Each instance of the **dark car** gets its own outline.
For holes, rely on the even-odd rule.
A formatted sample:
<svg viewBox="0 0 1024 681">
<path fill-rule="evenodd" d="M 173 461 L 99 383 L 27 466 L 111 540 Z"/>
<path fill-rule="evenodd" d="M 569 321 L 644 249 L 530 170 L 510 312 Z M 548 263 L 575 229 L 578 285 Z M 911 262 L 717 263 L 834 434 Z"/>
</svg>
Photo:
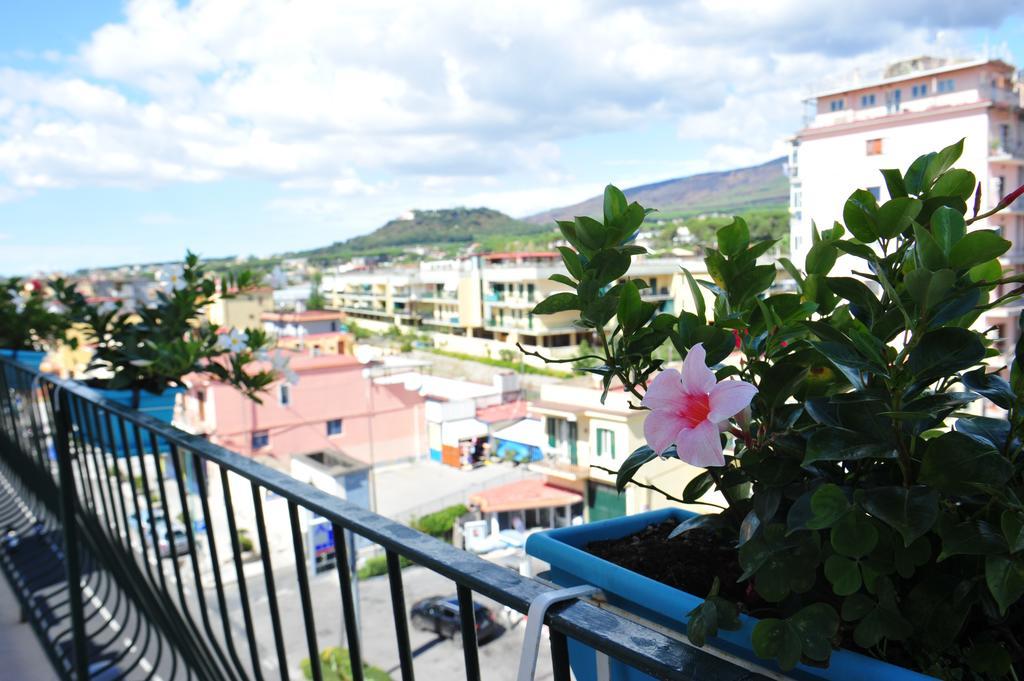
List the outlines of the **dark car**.
<svg viewBox="0 0 1024 681">
<path fill-rule="evenodd" d="M 459 606 L 457 598 L 436 596 L 418 601 L 412 606 L 410 614 L 413 627 L 421 630 L 435 633 L 443 637 L 461 641 Z M 496 622 L 492 613 L 487 607 L 474 602 L 474 615 L 478 641 L 483 642 L 498 636 L 504 629 Z"/>
</svg>

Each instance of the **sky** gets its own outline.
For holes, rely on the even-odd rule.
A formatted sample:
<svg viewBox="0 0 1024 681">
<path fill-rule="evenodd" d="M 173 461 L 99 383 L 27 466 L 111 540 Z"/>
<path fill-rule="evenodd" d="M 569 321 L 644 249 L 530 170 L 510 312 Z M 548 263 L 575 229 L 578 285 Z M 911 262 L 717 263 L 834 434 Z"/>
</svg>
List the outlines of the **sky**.
<svg viewBox="0 0 1024 681">
<path fill-rule="evenodd" d="M 0 273 L 17 274 L 179 258 L 188 247 L 206 256 L 257 256 L 324 245 L 369 231 L 409 209 L 485 205 L 518 217 L 589 198 L 610 182 L 624 187 L 702 172 L 756 164 L 785 154 L 787 137 L 801 127 L 804 97 L 839 78 L 877 70 L 892 60 L 918 55 L 999 57 L 1024 66 L 1024 5 L 1014 0 L 868 0 L 840 3 L 829 0 L 635 0 L 518 0 L 512 3 L 442 0 L 424 2 L 308 0 L 37 0 L 0 3 Z"/>
</svg>

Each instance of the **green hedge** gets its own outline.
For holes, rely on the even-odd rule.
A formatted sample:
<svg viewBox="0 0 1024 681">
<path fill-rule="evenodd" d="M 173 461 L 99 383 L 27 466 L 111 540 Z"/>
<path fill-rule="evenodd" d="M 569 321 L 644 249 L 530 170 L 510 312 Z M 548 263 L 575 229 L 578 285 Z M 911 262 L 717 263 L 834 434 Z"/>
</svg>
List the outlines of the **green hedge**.
<svg viewBox="0 0 1024 681">
<path fill-rule="evenodd" d="M 464 504 L 456 504 L 413 521 L 411 526 L 422 532 L 440 538 L 450 537 L 455 521 L 470 510 Z"/>
<path fill-rule="evenodd" d="M 352 681 L 352 669 L 347 648 L 331 647 L 323 650 L 320 654 L 322 677 L 324 681 Z M 383 669 L 363 663 L 364 677 L 367 681 L 391 681 L 391 678 Z M 312 668 L 309 658 L 301 659 L 300 668 L 305 679 L 309 680 L 313 679 Z"/>
<path fill-rule="evenodd" d="M 382 575 L 387 574 L 387 567 L 386 556 L 382 555 L 378 556 L 374 556 L 366 560 L 362 566 L 357 569 L 357 578 L 363 580 Z M 400 556 L 399 561 L 402 568 L 406 567 L 412 564 L 407 558 Z"/>
<path fill-rule="evenodd" d="M 467 361 L 471 361 L 517 371 L 521 370 L 525 373 L 563 378 L 573 378 L 573 373 L 538 367 L 516 361 L 509 361 L 487 357 L 447 351 L 436 348 L 427 348 L 426 351 L 443 356 Z"/>
</svg>

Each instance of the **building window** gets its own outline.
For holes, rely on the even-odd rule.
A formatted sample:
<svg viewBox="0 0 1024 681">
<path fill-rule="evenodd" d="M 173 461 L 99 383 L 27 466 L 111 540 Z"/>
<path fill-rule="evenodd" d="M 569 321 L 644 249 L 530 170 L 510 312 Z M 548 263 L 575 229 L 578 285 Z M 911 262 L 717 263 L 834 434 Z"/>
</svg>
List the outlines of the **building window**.
<svg viewBox="0 0 1024 681">
<path fill-rule="evenodd" d="M 559 441 L 558 434 L 561 419 L 558 419 L 549 417 L 546 421 L 546 428 L 548 440 L 548 446 L 553 448 L 557 446 Z"/>
<path fill-rule="evenodd" d="M 869 193 L 871 193 L 876 200 L 877 201 L 881 199 L 880 187 L 876 186 L 866 188 Z"/>
<path fill-rule="evenodd" d="M 597 452 L 598 456 L 603 456 L 607 455 L 614 459 L 616 454 L 615 447 L 615 435 L 613 430 L 601 428 L 596 428 Z"/>
<path fill-rule="evenodd" d="M 866 143 L 866 152 L 868 156 L 882 154 L 883 150 L 883 143 L 881 138 L 876 139 L 869 139 Z"/>
<path fill-rule="evenodd" d="M 940 93 L 949 92 L 953 92 L 955 89 L 955 81 L 952 79 L 946 79 L 942 80 L 939 80 L 937 86 L 937 91 Z"/>
<path fill-rule="evenodd" d="M 916 98 L 926 96 L 928 92 L 928 84 L 920 84 L 912 86 L 912 98 Z"/>
<path fill-rule="evenodd" d="M 328 436 L 336 436 L 342 434 L 343 426 L 342 419 L 333 419 L 326 422 L 326 431 Z"/>
<path fill-rule="evenodd" d="M 861 96 L 861 107 L 867 107 L 874 106 L 876 102 L 876 94 L 867 94 Z"/>
<path fill-rule="evenodd" d="M 251 446 L 253 450 L 265 448 L 269 446 L 269 431 L 265 430 L 253 431 L 251 439 Z"/>
<path fill-rule="evenodd" d="M 290 405 L 290 385 L 280 385 L 279 388 L 279 401 L 282 406 L 286 406 Z"/>
<path fill-rule="evenodd" d="M 834 112 L 837 111 L 843 110 L 845 106 L 845 103 L 843 99 L 838 99 L 830 102 L 830 110 Z"/>
</svg>

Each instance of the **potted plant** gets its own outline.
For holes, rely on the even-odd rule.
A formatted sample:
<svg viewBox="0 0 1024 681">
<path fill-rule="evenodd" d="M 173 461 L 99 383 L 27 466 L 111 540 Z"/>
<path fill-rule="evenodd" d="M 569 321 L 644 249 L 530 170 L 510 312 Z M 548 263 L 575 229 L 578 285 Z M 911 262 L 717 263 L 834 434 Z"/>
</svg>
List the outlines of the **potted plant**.
<svg viewBox="0 0 1024 681">
<path fill-rule="evenodd" d="M 37 281 L 25 281 L 12 277 L 0 285 L 0 356 L 10 357 L 33 368 L 38 367 L 49 350 L 49 345 L 62 336 L 70 324 L 60 304 L 46 295 L 44 283 Z"/>
<path fill-rule="evenodd" d="M 566 584 L 586 581 L 602 588 L 612 602 L 743 658 L 803 679 L 1022 678 L 1024 651 L 1024 341 L 1010 357 L 1000 353 L 998 329 L 977 327 L 982 313 L 1019 299 L 1024 275 L 1004 275 L 997 258 L 1011 246 L 996 230 L 968 227 L 1007 207 L 1024 189 L 1003 198 L 993 210 L 980 214 L 980 186 L 969 171 L 951 168 L 962 152 L 963 141 L 917 159 L 906 172 L 882 170 L 890 198 L 881 204 L 866 190 L 855 190 L 843 208 L 844 223 L 815 233 L 803 268 L 779 259 L 796 288 L 776 287 L 776 266 L 757 262 L 774 242 L 751 242 L 745 222 L 737 219 L 717 232 L 717 248 L 707 248 L 705 261 L 713 281 L 696 281 L 686 272 L 697 309 L 662 315 L 641 298 L 642 281 L 629 279 L 630 258 L 644 251 L 630 243 L 647 211 L 610 186 L 604 196 L 604 222 L 585 217 L 558 223 L 569 246 L 560 249 L 568 273 L 551 276 L 572 288 L 539 303 L 535 315 L 576 309 L 582 325 L 598 333 L 602 365 L 585 369 L 633 394 L 636 407 L 649 410 L 644 427 L 647 443 L 621 464 L 617 481 L 620 491 L 646 462 L 672 456 L 704 470 L 683 489 L 669 492 L 689 504 L 715 488 L 728 504 L 717 514 L 695 515 L 670 509 L 533 535 L 526 551 L 551 563 L 553 579 Z M 681 371 L 667 368 L 651 353 L 667 341 L 685 358 Z M 575 655 L 578 678 L 592 678 L 593 656 Z M 839 257 L 852 260 L 851 276 L 829 276 Z M 620 666 L 616 678 L 645 678 Z M 714 303 L 707 307 L 699 290 L 709 291 Z M 1001 416 L 980 416 L 981 404 Z"/>
<path fill-rule="evenodd" d="M 184 391 L 186 376 L 205 375 L 234 386 L 256 402 L 260 401 L 259 394 L 284 375 L 293 381 L 294 375 L 279 356 L 270 361 L 267 355 L 270 339 L 262 329 L 215 329 L 201 317 L 217 291 L 217 285 L 194 254 L 188 253 L 182 265 L 165 268 L 157 273 L 158 289 L 153 304 L 144 306 L 123 302 L 106 302 L 98 306 L 91 304 L 71 286 L 57 287 L 58 295 L 72 319 L 82 325 L 86 339 L 95 351 L 86 372 L 85 383 L 104 397 L 168 422 L 172 421 L 176 397 Z M 245 290 L 259 283 L 251 273 L 243 272 L 221 284 L 221 296 L 231 296 L 233 291 Z M 121 441 L 117 432 L 111 436 L 116 446 Z"/>
</svg>

